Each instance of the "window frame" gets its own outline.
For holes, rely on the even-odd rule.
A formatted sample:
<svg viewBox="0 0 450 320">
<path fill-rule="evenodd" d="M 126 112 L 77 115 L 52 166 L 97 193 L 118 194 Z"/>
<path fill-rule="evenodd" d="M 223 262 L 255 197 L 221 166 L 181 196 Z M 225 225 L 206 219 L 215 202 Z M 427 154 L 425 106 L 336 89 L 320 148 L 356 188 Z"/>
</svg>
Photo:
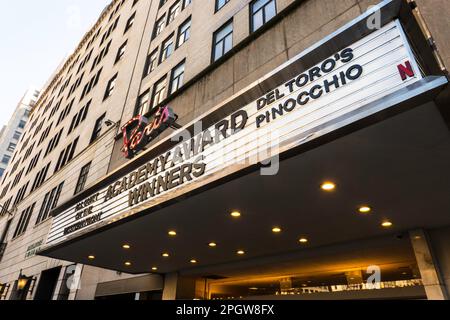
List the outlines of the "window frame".
<svg viewBox="0 0 450 320">
<path fill-rule="evenodd" d="M 162 43 L 161 45 L 161 49 L 159 57 L 159 64 L 160 64 L 167 60 L 174 53 L 175 49 L 175 37 L 173 32 L 172 34 L 165 39 Z M 170 42 L 171 40 L 171 45 L 172 49 L 169 55 L 164 54 L 168 51 L 165 49 L 170 47 L 165 45 Z"/>
<path fill-rule="evenodd" d="M 169 91 L 168 89 L 169 95 L 171 95 L 177 92 L 184 84 L 184 80 L 186 63 L 186 59 L 183 59 L 180 63 L 175 66 L 171 71 L 170 76 Z M 175 73 L 180 67 L 183 67 L 183 71 L 176 77 L 174 77 Z M 176 79 L 177 79 L 177 87 L 175 91 L 173 91 L 174 87 L 173 84 Z M 180 80 L 181 77 L 181 82 Z"/>
<path fill-rule="evenodd" d="M 234 40 L 233 33 L 234 35 L 234 23 L 233 18 L 231 18 L 213 33 L 211 59 L 212 63 L 214 63 L 218 61 L 234 48 L 233 44 Z M 231 43 L 232 43 L 231 47 L 228 51 L 224 51 L 225 46 L 223 46 L 222 51 L 222 55 L 218 58 L 216 60 L 216 47 L 218 43 L 223 42 L 224 42 L 225 45 L 225 40 L 231 33 Z M 221 41 L 217 42 L 217 36 L 221 31 L 227 27 L 229 25 L 233 26 L 231 32 L 221 39 Z"/>
<path fill-rule="evenodd" d="M 155 83 L 153 87 L 149 111 L 153 110 L 155 108 L 159 105 L 161 104 L 161 102 L 165 100 L 167 96 L 167 75 L 165 75 L 156 82 Z M 165 83 L 164 88 L 158 91 L 156 91 L 157 88 L 160 83 Z M 157 95 L 159 97 L 158 102 L 159 103 L 155 104 L 155 99 Z M 161 91 L 163 93 L 161 96 Z"/>
<path fill-rule="evenodd" d="M 116 73 L 108 82 L 105 92 L 103 100 L 104 101 L 111 97 L 116 88 L 117 84 L 118 73 Z"/>
<path fill-rule="evenodd" d="M 176 47 L 175 48 L 177 49 L 187 42 L 190 39 L 191 35 L 192 22 L 192 18 L 191 16 L 183 22 L 178 28 L 176 43 Z M 180 44 L 181 35 L 185 35 L 188 34 L 188 37 L 182 37 L 184 38 L 183 43 Z M 182 28 L 188 25 L 189 23 L 189 27 L 183 32 L 181 32 Z"/>
<path fill-rule="evenodd" d="M 223 0 L 225 1 L 223 5 L 219 7 L 219 0 L 215 0 L 215 13 L 217 13 L 219 11 L 228 4 L 231 0 Z"/>
<path fill-rule="evenodd" d="M 263 23 L 258 29 L 254 29 L 254 18 L 253 20 L 255 13 L 253 12 L 253 8 L 254 4 L 259 0 L 252 0 L 254 1 L 250 2 L 249 8 L 250 26 L 250 34 L 254 33 L 260 29 L 270 21 L 274 18 L 275 18 L 278 13 L 277 2 L 276 0 L 270 0 L 262 7 L 257 11 L 256 12 L 263 10 Z M 274 2 L 275 8 L 275 15 L 271 18 L 268 20 L 266 20 L 265 15 L 265 7 L 272 1 Z"/>
<path fill-rule="evenodd" d="M 92 164 L 92 161 L 85 165 L 80 169 L 80 173 L 78 178 L 74 193 L 75 196 L 85 190 L 86 183 L 89 175 Z"/>
<path fill-rule="evenodd" d="M 106 112 L 98 118 L 97 119 L 95 123 L 94 128 L 91 135 L 90 144 L 94 143 L 100 137 L 103 127 L 103 123 L 106 118 Z"/>
<path fill-rule="evenodd" d="M 176 0 L 173 5 L 169 8 L 167 17 L 166 26 L 167 26 L 175 20 L 178 15 L 182 12 L 183 8 L 183 4 L 181 0 Z M 173 14 L 172 10 L 175 8 L 177 8 Z M 174 17 L 171 19 L 172 15 Z"/>
</svg>

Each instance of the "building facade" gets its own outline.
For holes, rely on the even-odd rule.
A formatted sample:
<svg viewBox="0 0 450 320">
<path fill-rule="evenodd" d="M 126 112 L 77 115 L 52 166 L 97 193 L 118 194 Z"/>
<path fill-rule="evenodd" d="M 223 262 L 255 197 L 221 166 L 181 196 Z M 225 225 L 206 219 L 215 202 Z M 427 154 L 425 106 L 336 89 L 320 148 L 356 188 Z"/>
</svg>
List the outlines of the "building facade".
<svg viewBox="0 0 450 320">
<path fill-rule="evenodd" d="M 38 99 L 39 91 L 34 89 L 29 89 L 22 98 L 15 110 L 7 125 L 4 126 L 0 134 L 0 155 L 1 159 L 0 166 L 0 177 L 2 177 L 13 156 L 13 154 L 19 142 L 32 108 Z"/>
<path fill-rule="evenodd" d="M 448 298 L 450 285 L 449 232 L 450 153 L 447 68 L 450 64 L 445 1 L 369 0 L 324 1 L 320 0 L 207 0 L 114 0 L 102 13 L 99 19 L 42 92 L 0 186 L 2 247 L 0 275 L 1 299 L 141 299 L 277 299 Z"/>
</svg>

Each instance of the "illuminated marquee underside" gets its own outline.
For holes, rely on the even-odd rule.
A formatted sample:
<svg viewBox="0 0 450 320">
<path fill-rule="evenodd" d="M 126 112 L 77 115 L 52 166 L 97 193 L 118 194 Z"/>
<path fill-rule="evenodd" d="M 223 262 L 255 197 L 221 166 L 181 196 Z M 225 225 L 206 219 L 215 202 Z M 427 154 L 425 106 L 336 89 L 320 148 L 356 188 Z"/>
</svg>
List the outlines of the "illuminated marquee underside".
<svg viewBox="0 0 450 320">
<path fill-rule="evenodd" d="M 365 106 L 418 81 L 422 78 L 416 62 L 399 22 L 395 21 L 326 59 L 309 70 L 305 70 L 272 91 L 238 110 L 213 126 L 202 130 L 156 158 L 107 187 L 90 196 L 82 202 L 64 211 L 55 218 L 47 242 L 48 247 L 76 236 L 88 227 L 96 228 L 161 204 L 234 173 L 291 149 L 336 129 L 336 119 L 356 119 L 355 114 Z M 261 159 L 262 152 L 266 159 Z"/>
</svg>

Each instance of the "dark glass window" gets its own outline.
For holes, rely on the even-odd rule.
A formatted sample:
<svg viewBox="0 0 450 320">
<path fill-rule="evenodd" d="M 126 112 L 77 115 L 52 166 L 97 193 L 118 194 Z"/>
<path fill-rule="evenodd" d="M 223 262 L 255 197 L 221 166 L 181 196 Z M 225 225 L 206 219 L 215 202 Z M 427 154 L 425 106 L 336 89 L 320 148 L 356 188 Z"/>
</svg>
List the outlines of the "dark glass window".
<svg viewBox="0 0 450 320">
<path fill-rule="evenodd" d="M 219 59 L 232 49 L 233 43 L 233 25 L 231 21 L 221 28 L 214 33 L 213 61 L 217 61 Z"/>
<path fill-rule="evenodd" d="M 99 118 L 98 118 L 95 124 L 94 129 L 92 134 L 90 143 L 92 143 L 100 136 L 103 126 L 104 121 L 106 116 L 106 114 L 104 114 Z"/>
<path fill-rule="evenodd" d="M 91 162 L 87 164 L 81 169 L 79 177 L 77 183 L 75 191 L 75 195 L 79 193 L 84 190 L 85 185 L 88 177 L 91 165 Z"/>
<path fill-rule="evenodd" d="M 276 5 L 275 0 L 256 0 L 251 3 L 251 31 L 253 32 L 257 30 L 274 17 L 277 15 L 276 9 Z"/>
<path fill-rule="evenodd" d="M 170 89 L 170 93 L 172 94 L 174 93 L 183 85 L 185 68 L 185 63 L 184 61 L 181 63 L 173 69 L 171 76 Z"/>
</svg>

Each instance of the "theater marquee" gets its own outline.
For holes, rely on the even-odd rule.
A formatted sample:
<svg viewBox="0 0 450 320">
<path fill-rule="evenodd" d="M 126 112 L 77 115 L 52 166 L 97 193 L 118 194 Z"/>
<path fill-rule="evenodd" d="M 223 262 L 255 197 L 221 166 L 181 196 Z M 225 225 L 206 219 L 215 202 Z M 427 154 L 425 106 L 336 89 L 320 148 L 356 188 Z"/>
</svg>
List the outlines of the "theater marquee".
<svg viewBox="0 0 450 320">
<path fill-rule="evenodd" d="M 254 156 L 265 150 L 273 150 L 277 146 L 276 152 L 281 153 L 336 129 L 336 119 L 346 118 L 347 123 L 358 120 L 355 116 L 363 107 L 421 79 L 421 74 L 399 22 L 395 21 L 335 54 L 308 70 L 300 70 L 298 75 L 254 101 L 236 111 L 209 128 L 202 130 L 169 150 L 56 216 L 47 241 L 48 246 L 62 242 L 88 228 L 111 223 L 145 209 L 151 208 L 264 160 Z M 286 63 L 286 69 L 296 59 Z"/>
</svg>

